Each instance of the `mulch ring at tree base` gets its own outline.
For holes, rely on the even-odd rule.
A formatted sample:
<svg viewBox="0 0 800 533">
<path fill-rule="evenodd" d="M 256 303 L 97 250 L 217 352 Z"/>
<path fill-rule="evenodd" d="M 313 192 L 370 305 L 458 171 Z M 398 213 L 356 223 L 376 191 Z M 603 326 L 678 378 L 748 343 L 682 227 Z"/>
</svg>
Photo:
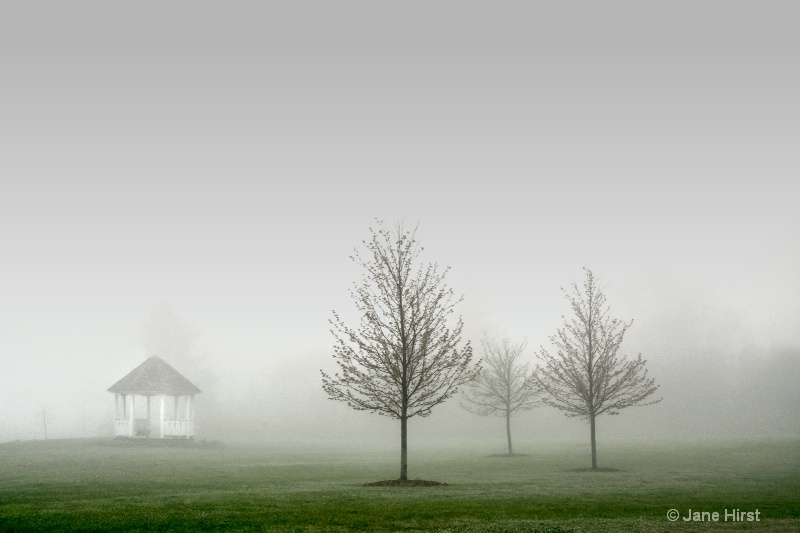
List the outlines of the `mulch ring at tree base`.
<svg viewBox="0 0 800 533">
<path fill-rule="evenodd" d="M 588 467 L 590 468 L 578 468 L 567 470 L 570 472 L 623 472 L 625 471 L 613 468 L 605 467 L 600 467 L 594 468 Z"/>
<path fill-rule="evenodd" d="M 383 480 L 365 484 L 364 486 L 406 486 L 410 487 L 415 486 L 446 486 L 449 484 L 440 482 L 434 481 L 416 479 L 412 480 L 394 479 L 396 480 Z"/>
</svg>

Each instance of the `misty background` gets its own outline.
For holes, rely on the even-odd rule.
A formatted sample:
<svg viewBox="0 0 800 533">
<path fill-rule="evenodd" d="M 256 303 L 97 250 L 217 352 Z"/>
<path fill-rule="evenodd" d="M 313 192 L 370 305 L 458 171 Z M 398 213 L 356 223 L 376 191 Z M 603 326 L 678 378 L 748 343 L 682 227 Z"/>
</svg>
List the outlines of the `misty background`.
<svg viewBox="0 0 800 533">
<path fill-rule="evenodd" d="M 622 349 L 631 358 L 642 352 L 663 402 L 598 420 L 598 441 L 649 440 L 800 435 L 800 150 L 800 40 L 794 24 L 800 11 L 792 2 L 674 2 L 658 6 L 627 2 L 565 4 L 441 2 L 386 5 L 358 2 L 108 4 L 80 2 L 38 8 L 32 2 L 0 5 L 0 442 L 43 438 L 43 416 L 51 438 L 112 437 L 114 397 L 106 389 L 146 359 L 145 326 L 161 313 L 194 331 L 186 365 L 164 358 L 205 391 L 198 397 L 197 438 L 397 444 L 397 421 L 350 409 L 324 397 L 319 370 L 335 371 L 328 321 L 334 308 L 350 326 L 359 321 L 348 292 L 362 272 L 349 258 L 377 218 L 418 226 L 424 260 L 452 267 L 446 282 L 460 295 L 466 335 L 479 357 L 482 334 L 528 340 L 529 362 L 570 311 L 560 288 L 582 282 L 584 265 L 601 277 L 614 317 L 634 321 Z M 504 449 L 504 421 L 466 413 L 455 398 L 409 424 L 410 442 L 476 442 Z M 525 453 L 524 441 L 588 442 L 588 424 L 545 407 L 522 413 L 513 422 L 515 441 Z"/>
</svg>

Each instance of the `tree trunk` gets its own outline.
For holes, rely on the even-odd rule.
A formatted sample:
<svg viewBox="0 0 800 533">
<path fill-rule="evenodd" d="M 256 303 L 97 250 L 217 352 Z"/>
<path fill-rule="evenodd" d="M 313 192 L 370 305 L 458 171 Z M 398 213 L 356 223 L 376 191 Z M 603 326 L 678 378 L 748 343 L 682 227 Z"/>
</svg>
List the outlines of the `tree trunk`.
<svg viewBox="0 0 800 533">
<path fill-rule="evenodd" d="M 591 444 L 592 466 L 593 470 L 597 468 L 596 442 L 595 433 L 595 415 L 590 413 L 590 422 Z"/>
<path fill-rule="evenodd" d="M 506 415 L 507 442 L 508 444 L 508 455 L 512 455 L 513 451 L 512 450 L 511 431 L 510 426 L 511 412 L 507 410 Z"/>
<path fill-rule="evenodd" d="M 401 480 L 407 480 L 407 470 L 408 466 L 407 451 L 407 418 L 404 414 L 401 418 L 401 454 L 400 477 Z"/>
</svg>

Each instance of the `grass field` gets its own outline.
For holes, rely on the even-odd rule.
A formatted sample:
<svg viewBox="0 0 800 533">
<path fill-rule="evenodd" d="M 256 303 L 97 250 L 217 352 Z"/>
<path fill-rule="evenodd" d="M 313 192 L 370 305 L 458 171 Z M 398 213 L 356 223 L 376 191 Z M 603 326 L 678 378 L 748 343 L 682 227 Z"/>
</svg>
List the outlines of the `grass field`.
<svg viewBox="0 0 800 533">
<path fill-rule="evenodd" d="M 575 472 L 570 470 L 586 465 L 588 449 L 582 446 L 528 447 L 529 456 L 511 458 L 493 457 L 470 448 L 410 450 L 410 476 L 449 483 L 438 487 L 364 487 L 365 483 L 397 476 L 398 454 L 356 449 L 341 451 L 294 447 L 242 445 L 179 447 L 127 446 L 109 439 L 23 442 L 0 444 L 0 531 L 353 531 L 540 531 L 544 532 L 623 531 L 687 532 L 706 531 L 800 531 L 800 440 L 769 440 L 666 445 L 648 444 L 600 446 L 602 466 L 618 468 L 619 472 Z M 759 522 L 724 520 L 725 509 L 759 513 Z M 684 522 L 688 510 L 719 513 L 718 521 Z M 682 515 L 675 523 L 667 520 L 667 512 L 674 507 Z"/>
</svg>

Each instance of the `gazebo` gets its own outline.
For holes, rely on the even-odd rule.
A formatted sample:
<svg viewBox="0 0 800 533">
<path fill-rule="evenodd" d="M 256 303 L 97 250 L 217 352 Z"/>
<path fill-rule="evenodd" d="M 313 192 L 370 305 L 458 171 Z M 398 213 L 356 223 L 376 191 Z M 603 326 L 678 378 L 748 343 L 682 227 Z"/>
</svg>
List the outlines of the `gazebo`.
<svg viewBox="0 0 800 533">
<path fill-rule="evenodd" d="M 114 436 L 120 438 L 182 438 L 186 439 L 194 437 L 194 395 L 202 391 L 176 370 L 159 357 L 150 357 L 107 390 L 115 394 L 115 419 Z"/>
</svg>

